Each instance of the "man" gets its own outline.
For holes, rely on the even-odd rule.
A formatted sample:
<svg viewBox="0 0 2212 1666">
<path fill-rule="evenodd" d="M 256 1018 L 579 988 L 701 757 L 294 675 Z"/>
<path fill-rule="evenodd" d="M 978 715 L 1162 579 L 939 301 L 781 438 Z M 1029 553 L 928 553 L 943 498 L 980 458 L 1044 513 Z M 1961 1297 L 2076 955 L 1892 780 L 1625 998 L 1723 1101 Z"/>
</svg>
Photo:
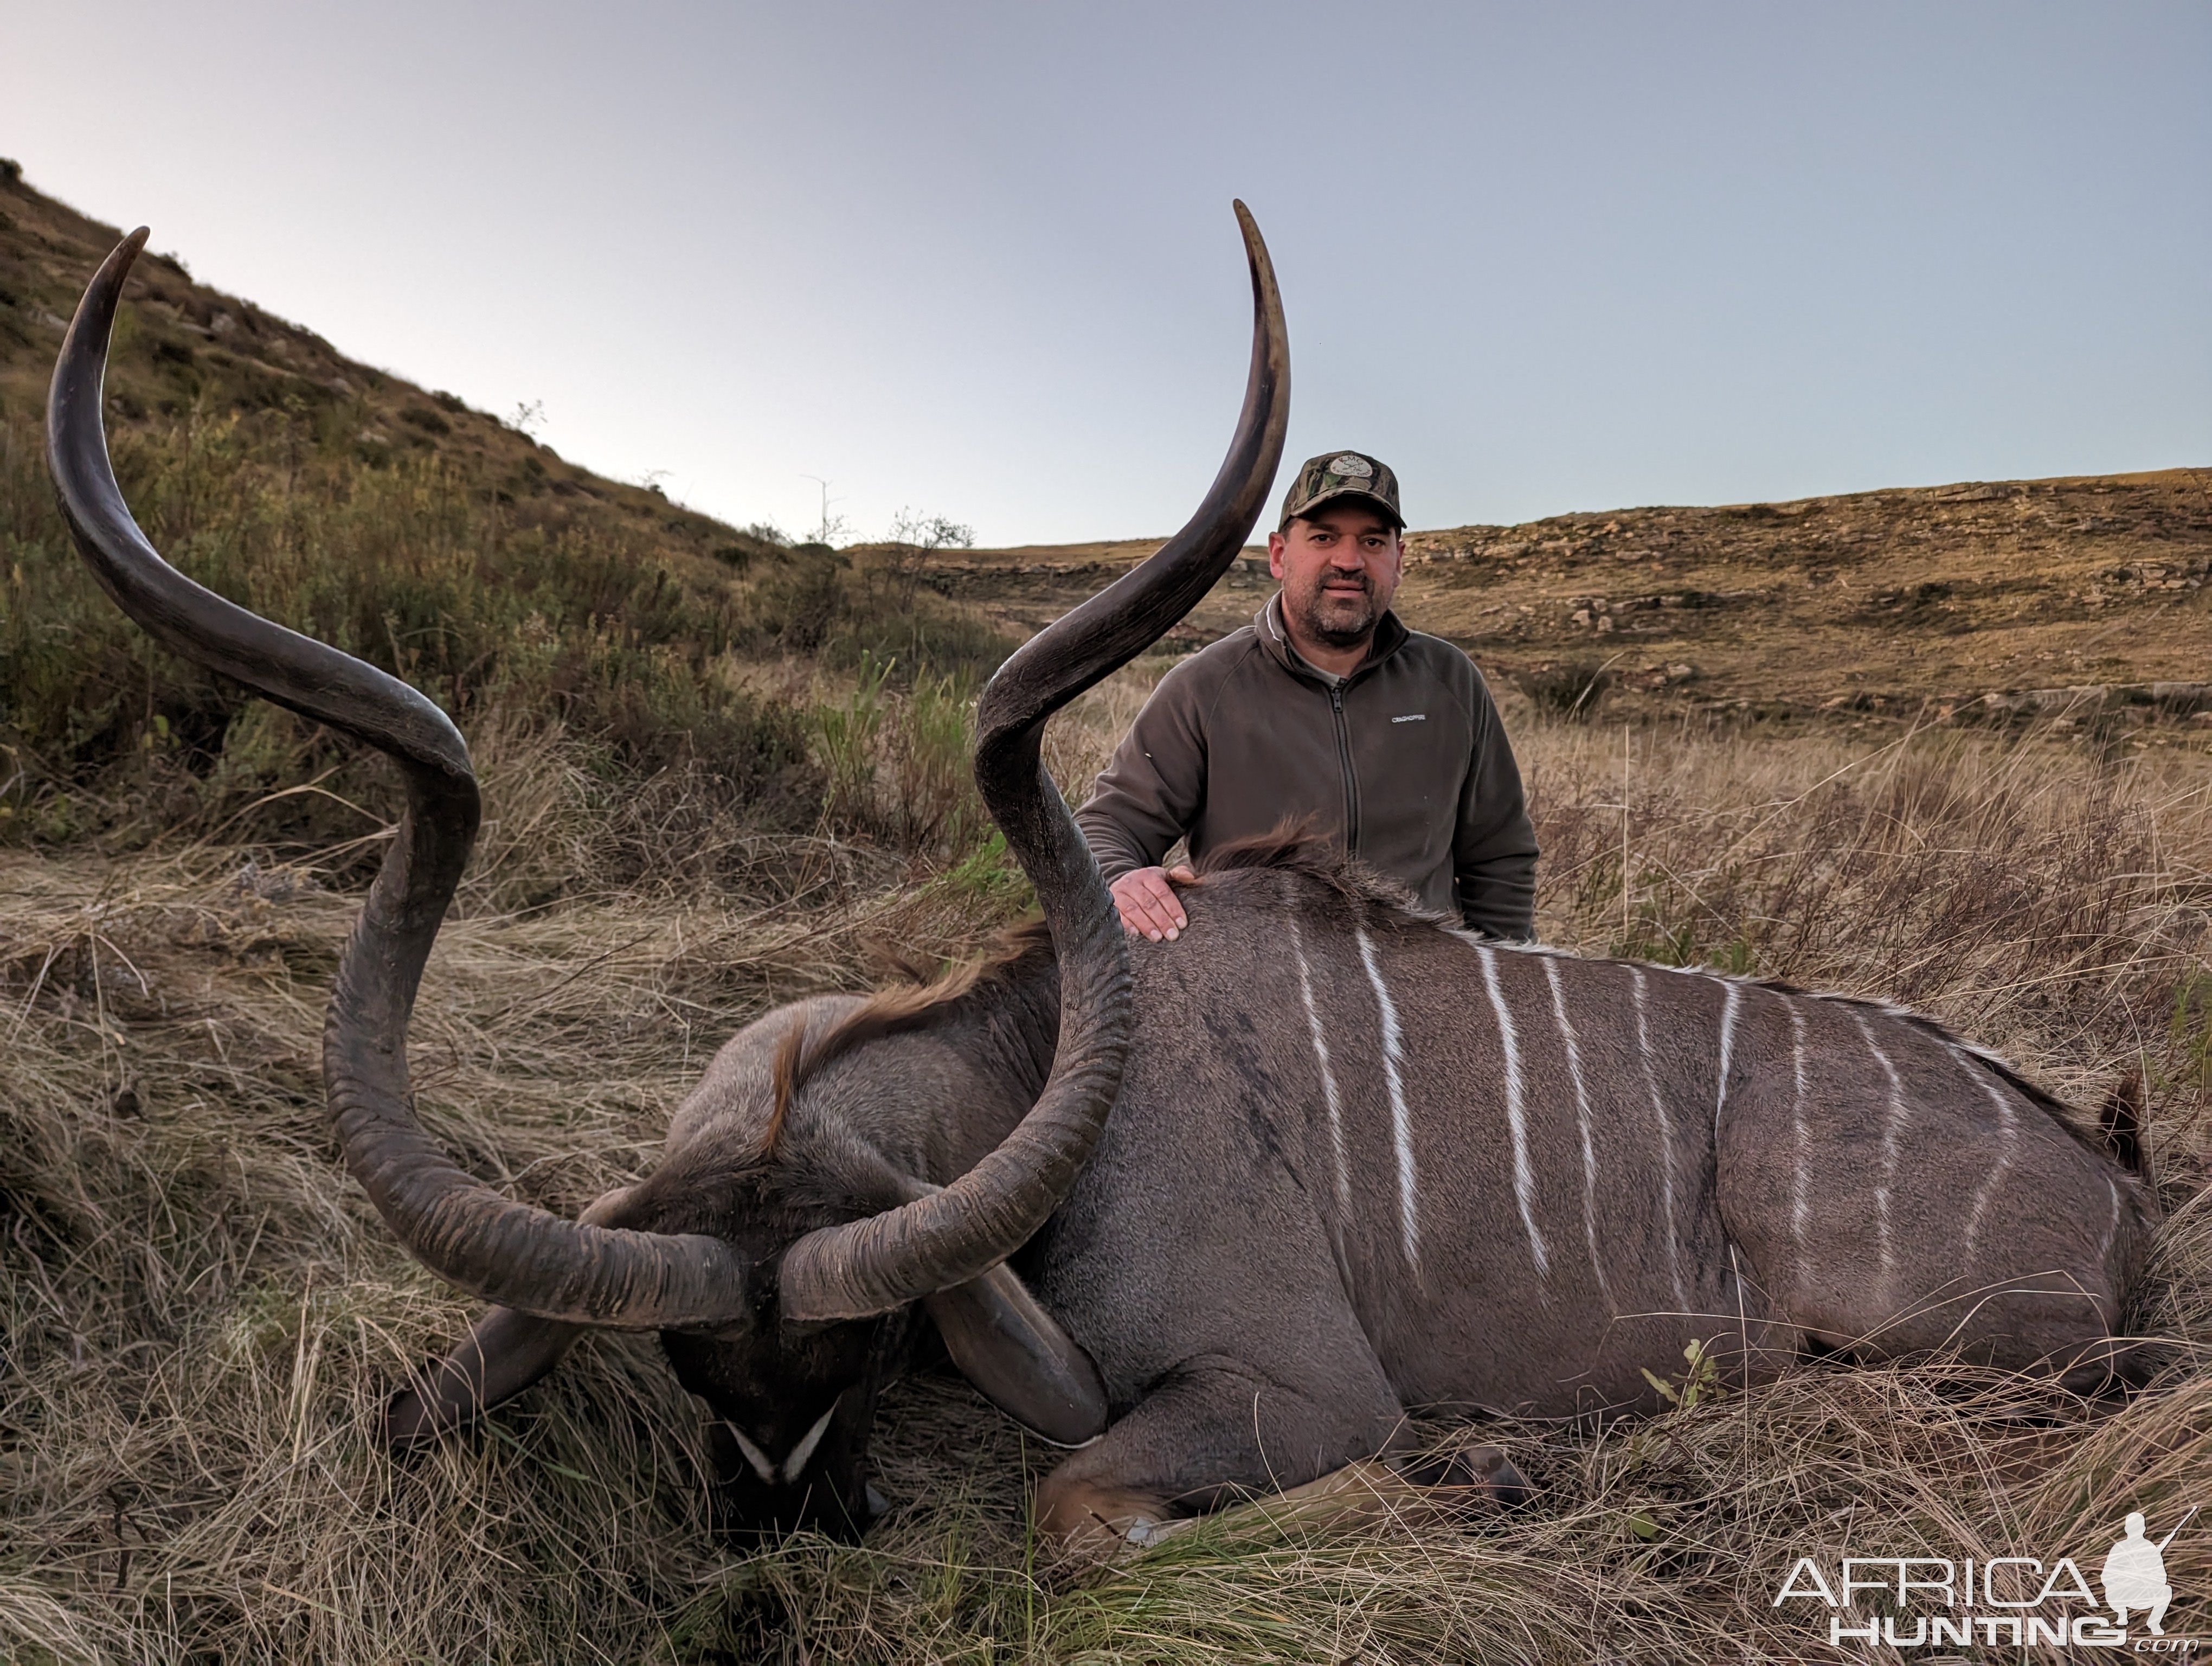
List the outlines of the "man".
<svg viewBox="0 0 2212 1666">
<path fill-rule="evenodd" d="M 1249 624 L 1172 668 L 1146 703 L 1077 818 L 1109 881 L 1126 927 L 1153 940 L 1173 939 L 1188 922 L 1173 885 L 1192 873 L 1158 866 L 1177 838 L 1188 838 L 1194 858 L 1229 842 L 1305 819 L 1353 856 L 1407 885 L 1423 903 L 1493 938 L 1532 938 L 1536 848 L 1516 766 L 1483 679 L 1465 654 L 1443 640 L 1409 631 L 1389 609 L 1403 570 L 1402 518 L 1394 473 L 1371 456 L 1343 451 L 1308 460 L 1285 497 L 1279 529 L 1268 538 L 1270 570 L 1282 587 Z"/>
</svg>

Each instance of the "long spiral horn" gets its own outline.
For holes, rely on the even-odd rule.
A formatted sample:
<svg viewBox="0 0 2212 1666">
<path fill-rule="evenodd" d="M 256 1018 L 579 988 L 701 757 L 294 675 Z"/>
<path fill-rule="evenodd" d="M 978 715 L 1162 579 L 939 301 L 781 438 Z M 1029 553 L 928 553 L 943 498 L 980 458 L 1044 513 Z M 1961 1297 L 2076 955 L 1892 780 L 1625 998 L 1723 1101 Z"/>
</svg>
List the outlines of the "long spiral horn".
<svg viewBox="0 0 2212 1666">
<path fill-rule="evenodd" d="M 101 418 L 106 356 L 125 280 L 148 234 L 142 227 L 115 248 L 88 286 L 65 339 L 49 392 L 48 466 L 78 550 L 103 587 L 126 614 L 176 653 L 393 757 L 404 775 L 407 807 L 339 967 L 325 1034 L 324 1073 L 331 1115 L 347 1162 L 397 1237 L 433 1271 L 465 1291 L 541 1317 L 608 1327 L 656 1329 L 724 1322 L 747 1309 L 745 1262 L 719 1238 L 589 1227 L 506 1199 L 459 1170 L 423 1131 L 409 1108 L 406 1034 L 423 966 L 467 860 L 480 818 L 477 788 L 463 739 L 444 712 L 411 686 L 337 650 L 264 620 L 197 585 L 166 563 L 135 523 L 112 471 Z"/>
<path fill-rule="evenodd" d="M 1053 1068 L 1037 1103 L 1000 1146 L 949 1187 L 872 1217 L 818 1231 L 799 1241 L 781 1261 L 779 1292 L 787 1316 L 822 1320 L 878 1314 L 977 1276 L 1020 1247 L 1058 1207 L 1094 1146 L 1120 1088 L 1133 1008 L 1126 937 L 1097 866 L 1040 757 L 1042 729 L 1051 715 L 1149 647 L 1191 610 L 1229 567 L 1248 537 L 1279 467 L 1289 411 L 1288 344 L 1277 285 L 1264 242 L 1242 202 L 1234 205 L 1250 264 L 1255 322 L 1245 402 L 1226 458 L 1202 504 L 1184 529 L 1146 562 L 1041 632 L 1008 660 L 989 684 L 980 703 L 976 775 L 986 804 L 1034 885 L 1055 946 L 1060 976 L 1060 1027 Z"/>
</svg>

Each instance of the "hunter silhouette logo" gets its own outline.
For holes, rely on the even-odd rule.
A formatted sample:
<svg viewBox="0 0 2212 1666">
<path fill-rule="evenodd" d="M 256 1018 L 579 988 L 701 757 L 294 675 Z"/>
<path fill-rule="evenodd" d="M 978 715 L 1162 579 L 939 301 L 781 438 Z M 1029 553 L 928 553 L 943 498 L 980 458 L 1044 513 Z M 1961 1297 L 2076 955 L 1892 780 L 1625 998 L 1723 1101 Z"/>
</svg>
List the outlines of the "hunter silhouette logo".
<svg viewBox="0 0 2212 1666">
<path fill-rule="evenodd" d="M 2150 1540 L 2142 1512 L 2125 1516 L 2123 1537 L 2112 1543 L 2100 1570 L 2104 1613 L 2083 1568 L 2092 1559 L 2005 1556 L 1956 1560 L 1930 1556 L 1844 1557 L 1826 1567 L 1812 1555 L 1797 1558 L 1772 1600 L 1775 1607 L 1808 1599 L 1826 1606 L 1830 1645 L 1859 1642 L 1900 1650 L 1964 1645 L 2125 1648 L 2139 1653 L 2197 1655 L 2212 1639 L 2167 1637 L 2163 1622 L 2175 1594 L 2165 1567 L 2164 1553 L 2198 1511 L 2193 1505 L 2161 1539 Z M 2130 1617 L 2139 1616 L 2146 1634 L 2130 1639 Z"/>
<path fill-rule="evenodd" d="M 2164 1636 L 2163 1618 L 2172 1595 L 2163 1565 L 2163 1551 L 2197 1509 L 2193 1505 L 2174 1529 L 2154 1545 L 2146 1537 L 2144 1516 L 2132 1512 L 2124 1518 L 2124 1536 L 2112 1547 L 2104 1563 L 2101 1578 L 2107 1606 L 2113 1609 L 2117 1624 L 2124 1627 L 2130 1610 L 2148 1610 L 2145 1620 L 2152 1635 Z"/>
</svg>

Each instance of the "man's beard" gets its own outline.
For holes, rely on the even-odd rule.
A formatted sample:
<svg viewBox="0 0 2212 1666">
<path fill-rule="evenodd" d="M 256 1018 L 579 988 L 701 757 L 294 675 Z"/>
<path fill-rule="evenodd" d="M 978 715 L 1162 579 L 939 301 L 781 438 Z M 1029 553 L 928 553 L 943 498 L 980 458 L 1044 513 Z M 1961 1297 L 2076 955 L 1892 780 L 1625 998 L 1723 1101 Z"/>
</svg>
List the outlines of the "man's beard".
<svg viewBox="0 0 2212 1666">
<path fill-rule="evenodd" d="M 1346 612 L 1340 602 L 1352 599 L 1347 591 L 1317 585 L 1313 591 L 1294 601 L 1297 621 L 1306 635 L 1334 648 L 1347 649 L 1360 646 L 1371 637 L 1381 612 L 1375 604 L 1372 582 L 1364 574 L 1359 576 L 1360 592 L 1358 608 Z M 1333 607 L 1332 599 L 1342 599 Z"/>
</svg>

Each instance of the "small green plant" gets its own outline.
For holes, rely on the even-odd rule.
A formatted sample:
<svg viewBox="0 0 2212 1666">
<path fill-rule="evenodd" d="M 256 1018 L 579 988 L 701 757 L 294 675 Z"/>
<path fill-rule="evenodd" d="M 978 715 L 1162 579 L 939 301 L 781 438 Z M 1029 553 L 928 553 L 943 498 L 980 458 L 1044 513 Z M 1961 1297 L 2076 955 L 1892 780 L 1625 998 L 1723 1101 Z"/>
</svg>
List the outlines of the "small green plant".
<svg viewBox="0 0 2212 1666">
<path fill-rule="evenodd" d="M 1708 963 L 1721 972 L 1737 976 L 1748 976 L 1755 971 L 1757 958 L 1756 950 L 1747 935 L 1740 933 L 1723 946 L 1712 952 Z"/>
<path fill-rule="evenodd" d="M 1657 920 L 1639 916 L 1632 930 L 1612 945 L 1609 952 L 1619 958 L 1677 967 L 1695 964 L 1701 958 L 1694 925 L 1686 922 L 1670 927 Z"/>
<path fill-rule="evenodd" d="M 1651 1387 L 1670 1405 L 1682 1410 L 1692 1410 L 1701 1402 L 1719 1400 L 1726 1393 L 1721 1383 L 1717 1363 L 1704 1341 L 1692 1338 L 1682 1351 L 1687 1369 L 1680 1378 L 1668 1380 L 1645 1368 L 1641 1372 Z"/>
<path fill-rule="evenodd" d="M 865 824 L 873 818 L 878 743 L 884 716 L 884 685 L 895 663 L 864 651 L 856 681 L 842 702 L 822 708 L 816 716 L 824 778 L 823 815 L 835 824 L 850 827 Z"/>
<path fill-rule="evenodd" d="M 948 892 L 986 904 L 992 910 L 1005 914 L 1018 913 L 1034 905 L 1034 893 L 1027 878 L 1009 856 L 1003 834 L 994 829 L 937 881 Z"/>
</svg>

